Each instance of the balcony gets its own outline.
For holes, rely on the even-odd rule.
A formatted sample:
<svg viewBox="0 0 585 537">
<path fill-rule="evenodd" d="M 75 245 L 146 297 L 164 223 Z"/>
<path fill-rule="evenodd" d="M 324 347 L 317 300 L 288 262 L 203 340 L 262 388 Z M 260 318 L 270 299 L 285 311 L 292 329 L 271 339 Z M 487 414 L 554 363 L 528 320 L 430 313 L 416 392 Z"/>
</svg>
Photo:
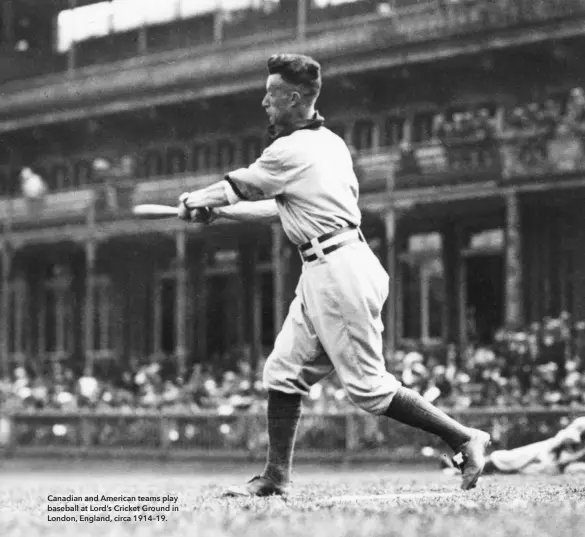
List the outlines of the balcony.
<svg viewBox="0 0 585 537">
<path fill-rule="evenodd" d="M 585 143 L 582 137 L 559 129 L 558 133 L 553 137 L 528 132 L 504 135 L 488 140 L 452 140 L 448 143 L 433 141 L 400 148 L 383 148 L 358 152 L 355 159 L 355 169 L 359 179 L 361 192 L 370 198 L 379 194 L 394 191 L 413 191 L 430 187 L 449 189 L 456 186 L 483 185 L 518 186 L 529 188 L 551 185 L 566 180 L 585 185 Z M 140 180 L 130 179 L 116 179 L 82 189 L 51 193 L 43 203 L 30 203 L 22 198 L 0 199 L 0 220 L 10 223 L 13 228 L 55 226 L 73 221 L 84 222 L 91 206 L 95 203 L 99 219 L 114 220 L 128 217 L 130 207 L 136 204 L 149 203 L 175 204 L 181 192 L 202 188 L 222 179 L 223 171 L 218 169 L 200 173 L 186 173 Z"/>
</svg>

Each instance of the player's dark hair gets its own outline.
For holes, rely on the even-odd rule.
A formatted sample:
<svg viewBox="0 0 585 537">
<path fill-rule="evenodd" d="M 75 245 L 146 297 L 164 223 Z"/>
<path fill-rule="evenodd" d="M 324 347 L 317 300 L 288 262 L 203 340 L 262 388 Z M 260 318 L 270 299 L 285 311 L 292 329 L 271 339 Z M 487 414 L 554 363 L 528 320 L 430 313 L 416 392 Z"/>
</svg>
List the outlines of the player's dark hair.
<svg viewBox="0 0 585 537">
<path fill-rule="evenodd" d="M 304 91 L 304 95 L 317 99 L 320 92 L 322 83 L 321 78 L 321 66 L 317 61 L 308 56 L 297 54 L 277 54 L 270 57 L 267 64 L 269 74 L 280 74 L 283 79 L 290 84 L 301 87 Z"/>
</svg>

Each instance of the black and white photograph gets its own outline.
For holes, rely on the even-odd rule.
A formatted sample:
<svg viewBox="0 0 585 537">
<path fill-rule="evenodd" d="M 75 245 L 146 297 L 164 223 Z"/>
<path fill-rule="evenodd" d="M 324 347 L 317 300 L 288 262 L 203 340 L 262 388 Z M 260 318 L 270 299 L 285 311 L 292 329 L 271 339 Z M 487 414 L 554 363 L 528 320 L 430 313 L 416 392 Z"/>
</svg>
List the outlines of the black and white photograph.
<svg viewBox="0 0 585 537">
<path fill-rule="evenodd" d="M 578 537 L 585 526 L 585 26 L 585 0 L 0 0 L 0 534 L 7 537 L 184 537 Z"/>
</svg>

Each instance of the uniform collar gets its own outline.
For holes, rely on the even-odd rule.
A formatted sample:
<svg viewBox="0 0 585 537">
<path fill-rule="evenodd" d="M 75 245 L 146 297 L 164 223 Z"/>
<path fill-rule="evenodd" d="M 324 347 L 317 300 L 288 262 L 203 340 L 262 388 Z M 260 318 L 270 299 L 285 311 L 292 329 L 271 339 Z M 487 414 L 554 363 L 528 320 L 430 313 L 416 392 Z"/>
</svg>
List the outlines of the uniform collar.
<svg viewBox="0 0 585 537">
<path fill-rule="evenodd" d="M 268 132 L 270 138 L 270 142 L 272 142 L 279 138 L 289 135 L 298 130 L 310 129 L 315 130 L 323 126 L 325 119 L 316 111 L 312 118 L 294 123 L 295 124 L 282 128 L 278 128 L 274 125 L 269 125 Z"/>
</svg>

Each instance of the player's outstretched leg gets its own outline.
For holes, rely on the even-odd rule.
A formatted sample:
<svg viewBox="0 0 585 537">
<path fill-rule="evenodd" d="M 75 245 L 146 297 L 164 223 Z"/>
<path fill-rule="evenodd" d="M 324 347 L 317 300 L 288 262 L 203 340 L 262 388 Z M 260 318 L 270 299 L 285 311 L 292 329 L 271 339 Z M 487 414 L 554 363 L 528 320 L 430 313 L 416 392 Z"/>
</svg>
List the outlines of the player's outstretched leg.
<svg viewBox="0 0 585 537">
<path fill-rule="evenodd" d="M 268 394 L 268 406 L 267 411 L 269 444 L 267 462 L 262 475 L 256 476 L 243 486 L 237 487 L 232 487 L 225 492 L 223 496 L 234 497 L 282 495 L 286 493 L 290 478 L 295 438 L 301 414 L 301 394 L 289 394 L 274 390 L 270 390 Z"/>
<path fill-rule="evenodd" d="M 462 490 L 474 489 L 486 463 L 486 449 L 490 443 L 491 439 L 488 433 L 464 426 L 427 401 L 416 392 L 401 386 L 397 391 L 384 415 L 402 423 L 418 428 L 436 435 L 443 439 L 455 452 L 453 462 L 462 471 Z"/>
</svg>

